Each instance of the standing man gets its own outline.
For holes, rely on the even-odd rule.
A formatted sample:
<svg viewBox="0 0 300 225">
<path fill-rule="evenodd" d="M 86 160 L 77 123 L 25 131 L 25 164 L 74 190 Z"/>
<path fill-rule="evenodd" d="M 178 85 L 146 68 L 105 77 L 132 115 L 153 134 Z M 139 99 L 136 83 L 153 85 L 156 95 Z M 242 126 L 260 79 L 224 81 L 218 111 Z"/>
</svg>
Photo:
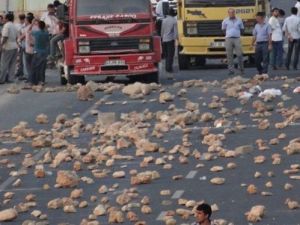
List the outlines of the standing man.
<svg viewBox="0 0 300 225">
<path fill-rule="evenodd" d="M 165 67 L 167 73 L 173 73 L 173 66 L 175 51 L 175 46 L 177 38 L 178 38 L 177 23 L 175 10 L 172 8 L 170 8 L 167 17 L 163 20 L 162 24 L 162 28 L 161 32 L 163 44 L 164 50 L 163 48 L 166 63 Z M 167 78 L 169 79 L 173 79 L 173 75 L 171 78 L 171 76 Z"/>
<path fill-rule="evenodd" d="M 290 68 L 291 59 L 294 51 L 294 56 L 293 67 L 296 71 L 298 65 L 300 49 L 300 17 L 297 16 L 298 10 L 295 6 L 291 10 L 292 15 L 287 18 L 286 19 L 283 27 L 283 31 L 284 31 L 287 37 L 288 41 L 288 50 L 286 62 L 286 67 L 288 71 Z"/>
<path fill-rule="evenodd" d="M 14 20 L 14 15 L 10 13 L 5 16 L 5 24 L 2 31 L 2 37 L 0 45 L 0 49 L 2 49 L 2 52 L 0 66 L 1 70 L 0 75 L 0 84 L 4 84 L 5 82 L 12 83 L 14 79 L 15 72 L 16 66 L 16 62 L 18 50 L 17 40 L 18 36 L 18 31 L 15 25 L 13 24 Z"/>
<path fill-rule="evenodd" d="M 228 12 L 229 17 L 223 20 L 222 25 L 222 30 L 226 33 L 225 48 L 226 46 L 227 59 L 228 63 L 229 75 L 234 75 L 234 51 L 238 59 L 238 62 L 241 74 L 242 76 L 244 73 L 244 68 L 243 55 L 240 37 L 241 37 L 241 33 L 244 29 L 244 27 L 243 23 L 241 19 L 236 17 L 236 14 L 234 9 L 229 9 Z"/>
<path fill-rule="evenodd" d="M 196 222 L 191 225 L 213 225 L 210 218 L 212 214 L 212 210 L 210 205 L 204 203 L 196 207 L 195 214 Z"/>
<path fill-rule="evenodd" d="M 25 14 L 20 14 L 19 17 L 19 23 L 17 24 L 16 25 L 18 32 L 18 43 L 19 47 L 18 52 L 18 60 L 16 76 L 17 78 L 18 76 L 19 80 L 24 80 L 24 76 L 26 77 L 28 74 L 26 70 L 25 62 L 25 52 L 24 54 L 25 49 L 24 32 L 25 26 L 26 28 L 25 19 L 26 18 Z"/>
<path fill-rule="evenodd" d="M 278 20 L 279 14 L 279 10 L 278 8 L 274 8 L 272 11 L 272 16 L 269 20 L 269 23 L 272 29 L 272 65 L 274 70 L 277 70 L 277 68 L 281 68 L 282 66 L 282 62 L 283 54 L 282 56 L 283 51 L 282 46 L 283 48 L 283 33 L 281 25 L 279 19 Z"/>
<path fill-rule="evenodd" d="M 47 8 L 48 10 L 48 12 L 42 16 L 41 21 L 44 21 L 46 25 L 46 27 L 51 37 L 52 37 L 57 34 L 58 31 L 57 26 L 59 21 L 56 16 L 55 13 L 55 6 L 53 4 L 49 4 Z"/>
<path fill-rule="evenodd" d="M 38 25 L 39 29 L 35 31 L 32 31 L 32 35 L 34 40 L 34 52 L 32 60 L 32 67 L 31 65 L 32 72 L 31 83 L 34 85 L 41 84 L 39 85 L 44 85 L 45 83 L 45 75 L 47 63 L 47 57 L 49 49 L 49 34 L 46 28 L 46 26 L 45 22 L 39 20 Z"/>
<path fill-rule="evenodd" d="M 256 66 L 259 74 L 267 74 L 268 72 L 269 60 L 269 52 L 272 48 L 272 30 L 270 25 L 266 21 L 266 16 L 264 12 L 258 12 L 256 16 L 256 19 L 257 23 L 254 28 L 253 33 L 253 46 L 255 46 L 255 56 Z"/>
</svg>

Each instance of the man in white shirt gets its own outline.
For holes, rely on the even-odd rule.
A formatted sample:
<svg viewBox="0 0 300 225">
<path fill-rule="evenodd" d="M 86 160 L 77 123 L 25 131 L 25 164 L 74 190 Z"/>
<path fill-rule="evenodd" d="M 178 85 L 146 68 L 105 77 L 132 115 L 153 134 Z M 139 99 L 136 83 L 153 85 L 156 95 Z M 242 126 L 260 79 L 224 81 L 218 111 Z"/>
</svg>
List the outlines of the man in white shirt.
<svg viewBox="0 0 300 225">
<path fill-rule="evenodd" d="M 274 70 L 275 70 L 282 67 L 282 58 L 283 36 L 283 32 L 278 18 L 279 16 L 279 10 L 278 8 L 274 8 L 272 11 L 272 16 L 269 20 L 269 23 L 272 29 L 272 65 Z"/>
<path fill-rule="evenodd" d="M 58 33 L 57 26 L 59 21 L 56 16 L 55 13 L 55 6 L 53 4 L 49 4 L 47 8 L 48 10 L 48 12 L 42 15 L 44 16 L 41 17 L 41 21 L 44 21 L 48 30 L 48 31 L 51 36 L 51 37 L 57 34 Z"/>
<path fill-rule="evenodd" d="M 300 16 L 300 0 L 297 0 L 297 4 L 296 2 L 295 6 L 298 10 L 298 11 L 297 15 Z"/>
<path fill-rule="evenodd" d="M 287 70 L 289 70 L 291 61 L 291 58 L 293 54 L 293 51 L 295 51 L 294 54 L 293 69 L 297 70 L 298 63 L 300 50 L 300 17 L 297 16 L 298 12 L 298 9 L 294 6 L 291 10 L 292 15 L 286 19 L 283 27 L 283 31 L 284 31 L 288 39 L 288 50 L 286 62 L 286 66 Z"/>
<path fill-rule="evenodd" d="M 5 24 L 2 31 L 2 37 L 0 45 L 0 49 L 2 49 L 1 61 L 0 66 L 1 70 L 0 77 L 0 84 L 4 84 L 6 82 L 10 83 L 13 82 L 16 66 L 17 53 L 18 45 L 17 46 L 18 31 L 15 25 L 13 24 L 14 20 L 14 15 L 10 13 L 5 16 Z"/>
</svg>

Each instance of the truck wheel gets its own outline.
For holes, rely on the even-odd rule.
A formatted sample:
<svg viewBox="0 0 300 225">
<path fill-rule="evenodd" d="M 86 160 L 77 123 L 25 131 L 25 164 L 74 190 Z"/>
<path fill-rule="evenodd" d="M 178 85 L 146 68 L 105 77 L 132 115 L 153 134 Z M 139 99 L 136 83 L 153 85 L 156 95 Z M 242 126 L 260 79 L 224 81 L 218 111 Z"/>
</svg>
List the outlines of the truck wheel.
<svg viewBox="0 0 300 225">
<path fill-rule="evenodd" d="M 203 56 L 198 56 L 200 57 L 196 57 L 196 64 L 197 66 L 201 66 L 201 67 L 206 65 L 206 58 Z"/>
<path fill-rule="evenodd" d="M 179 54 L 178 57 L 178 62 L 180 71 L 181 70 L 187 70 L 189 68 L 190 64 L 190 57 L 188 56 Z"/>
<path fill-rule="evenodd" d="M 68 83 L 72 85 L 76 85 L 77 83 L 84 84 L 85 84 L 85 78 L 84 76 L 70 75 L 68 77 Z"/>
<path fill-rule="evenodd" d="M 157 83 L 158 85 L 159 81 L 159 72 L 153 72 L 155 73 L 147 74 L 145 78 L 145 83 L 151 84 L 149 83 Z"/>
</svg>

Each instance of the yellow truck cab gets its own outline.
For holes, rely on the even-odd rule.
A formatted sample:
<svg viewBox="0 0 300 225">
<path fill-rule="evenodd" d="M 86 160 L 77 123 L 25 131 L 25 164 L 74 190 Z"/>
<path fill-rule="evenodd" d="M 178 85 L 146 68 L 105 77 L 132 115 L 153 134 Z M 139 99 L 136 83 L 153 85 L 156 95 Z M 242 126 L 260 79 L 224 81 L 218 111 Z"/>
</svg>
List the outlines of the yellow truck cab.
<svg viewBox="0 0 300 225">
<path fill-rule="evenodd" d="M 178 31 L 179 35 L 178 52 L 178 57 L 179 67 L 181 70 L 188 69 L 191 63 L 201 66 L 205 65 L 207 58 L 223 58 L 226 56 L 225 43 L 225 35 L 221 28 L 222 22 L 228 15 L 228 9 L 231 8 L 235 9 L 237 17 L 243 20 L 245 29 L 241 38 L 244 56 L 249 56 L 250 61 L 254 53 L 254 49 L 252 46 L 252 31 L 256 22 L 256 13 L 263 10 L 268 16 L 270 13 L 270 5 L 269 0 L 178 0 Z"/>
</svg>

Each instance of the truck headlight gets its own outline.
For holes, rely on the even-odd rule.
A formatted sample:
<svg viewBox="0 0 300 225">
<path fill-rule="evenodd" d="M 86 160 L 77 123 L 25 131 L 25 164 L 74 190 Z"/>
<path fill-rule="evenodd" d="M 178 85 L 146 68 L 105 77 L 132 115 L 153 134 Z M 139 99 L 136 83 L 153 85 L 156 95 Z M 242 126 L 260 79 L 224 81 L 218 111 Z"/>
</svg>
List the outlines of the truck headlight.
<svg viewBox="0 0 300 225">
<path fill-rule="evenodd" d="M 90 53 L 90 46 L 79 46 L 79 53 L 84 53 L 82 54 Z"/>
<path fill-rule="evenodd" d="M 195 23 L 187 23 L 186 26 L 187 29 L 186 30 L 188 35 L 196 35 L 198 32 L 197 24 Z"/>
<path fill-rule="evenodd" d="M 139 45 L 139 50 L 142 51 L 146 51 L 150 50 L 150 41 L 151 43 L 150 39 L 141 39 Z"/>
<path fill-rule="evenodd" d="M 78 44 L 79 47 L 78 48 L 79 53 L 85 54 L 90 53 L 90 42 L 88 41 L 79 41 Z"/>
</svg>

